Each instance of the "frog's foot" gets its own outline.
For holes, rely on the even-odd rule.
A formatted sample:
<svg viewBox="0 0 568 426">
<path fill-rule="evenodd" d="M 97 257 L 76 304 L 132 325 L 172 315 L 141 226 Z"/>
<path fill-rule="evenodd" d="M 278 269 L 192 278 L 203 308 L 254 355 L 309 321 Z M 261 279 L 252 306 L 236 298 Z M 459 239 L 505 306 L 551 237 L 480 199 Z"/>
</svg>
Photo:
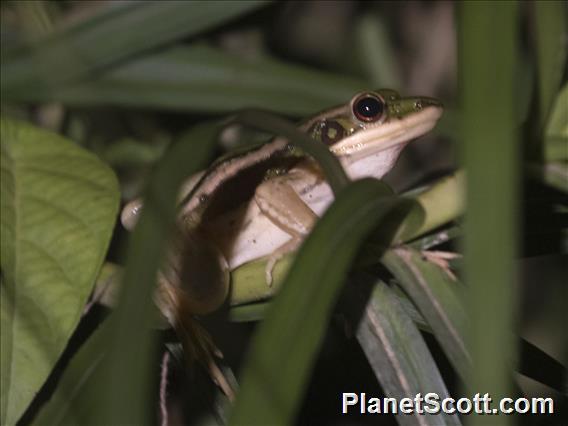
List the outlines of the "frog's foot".
<svg viewBox="0 0 568 426">
<path fill-rule="evenodd" d="M 303 240 L 299 237 L 293 237 L 292 239 L 281 246 L 272 253 L 268 258 L 265 269 L 265 277 L 267 285 L 271 288 L 273 281 L 273 277 L 272 273 L 278 261 L 287 254 L 296 250 L 300 245 Z"/>
<path fill-rule="evenodd" d="M 231 403 L 235 401 L 235 393 L 233 388 L 230 384 L 228 379 L 222 371 L 214 360 L 211 361 L 208 367 L 209 374 L 214 383 L 216 384 L 227 397 Z"/>
<path fill-rule="evenodd" d="M 421 251 L 421 253 L 423 260 L 430 262 L 440 267 L 453 281 L 458 281 L 456 276 L 451 269 L 449 261 L 462 257 L 462 255 L 458 253 L 449 252 L 441 251 Z"/>
<path fill-rule="evenodd" d="M 223 355 L 219 348 L 214 344 L 213 340 L 209 334 L 195 319 L 192 318 L 185 321 L 183 325 L 184 342 L 182 344 L 187 355 L 190 360 L 195 360 L 201 364 L 207 371 L 211 379 L 221 390 L 232 403 L 235 399 L 235 391 L 229 380 L 218 365 L 217 359 L 223 359 Z"/>
</svg>

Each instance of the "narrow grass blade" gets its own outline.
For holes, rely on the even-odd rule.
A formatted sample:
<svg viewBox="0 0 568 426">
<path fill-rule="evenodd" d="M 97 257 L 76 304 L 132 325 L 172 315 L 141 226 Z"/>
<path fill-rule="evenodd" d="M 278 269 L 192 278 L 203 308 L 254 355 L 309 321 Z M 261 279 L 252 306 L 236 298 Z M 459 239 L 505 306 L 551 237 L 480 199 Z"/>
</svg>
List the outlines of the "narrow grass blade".
<svg viewBox="0 0 568 426">
<path fill-rule="evenodd" d="M 366 179 L 351 184 L 339 193 L 335 202 L 318 223 L 300 250 L 278 297 L 274 302 L 253 343 L 250 356 L 243 372 L 242 385 L 231 420 L 231 424 L 287 424 L 291 422 L 308 380 L 310 371 L 342 282 L 363 238 L 397 209 L 401 219 L 409 208 L 408 201 L 383 196 L 383 187 L 377 181 Z M 396 229 L 392 226 L 381 228 L 385 245 L 389 243 Z"/>
<path fill-rule="evenodd" d="M 176 203 L 179 187 L 186 177 L 204 167 L 218 131 L 217 127 L 208 122 L 195 127 L 183 137 L 181 141 L 174 145 L 157 167 L 145 194 L 145 207 L 131 239 L 123 285 L 118 307 L 113 315 L 108 341 L 109 353 L 99 390 L 102 406 L 88 417 L 81 419 L 90 424 L 146 424 L 150 416 L 149 407 L 151 379 L 150 375 L 154 341 L 151 330 L 154 311 L 152 297 L 157 272 L 167 240 L 175 222 Z"/>
<path fill-rule="evenodd" d="M 567 367 L 555 359 L 538 347 L 524 339 L 520 339 L 519 345 L 521 350 L 521 362 L 519 368 L 519 373 L 548 386 L 562 394 L 566 394 L 566 379 L 568 375 Z"/>
<path fill-rule="evenodd" d="M 38 89 L 30 91 L 7 92 L 2 95 L 10 99 L 32 102 L 43 101 L 57 101 L 77 106 L 111 105 L 220 113 L 255 107 L 299 116 L 310 114 L 335 104 L 343 103 L 358 91 L 367 88 L 364 82 L 287 63 L 268 58 L 249 60 L 204 45 L 194 45 L 189 47 L 176 47 L 141 57 L 107 72 L 100 77 L 77 83 L 59 86 L 55 91 Z"/>
<path fill-rule="evenodd" d="M 442 400 L 450 395 L 428 348 L 413 321 L 407 314 L 392 290 L 384 283 L 378 281 L 367 305 L 363 318 L 357 330 L 357 337 L 387 397 L 395 398 L 399 401 L 404 398 L 414 399 L 419 393 L 423 398 L 427 393 L 433 392 Z M 458 415 L 438 414 L 434 415 L 415 412 L 411 415 L 400 413 L 396 416 L 397 424 L 406 426 L 423 425 L 461 425 Z"/>
<path fill-rule="evenodd" d="M 221 2 L 213 1 L 181 1 L 169 2 L 150 1 L 146 2 L 130 2 L 119 7 L 109 7 L 104 12 L 93 17 L 51 37 L 30 50 L 21 51 L 9 58 L 3 59 L 1 78 L 1 87 L 4 95 L 30 93 L 39 90 L 51 90 L 56 85 L 81 77 L 136 54 L 169 42 L 196 34 L 263 5 L 262 1 Z"/>
<path fill-rule="evenodd" d="M 561 161 L 568 162 L 568 83 L 559 92 L 550 116 L 545 133 L 544 148 L 544 161 Z"/>
<path fill-rule="evenodd" d="M 517 60 L 518 2 L 489 3 L 483 2 L 463 2 L 461 6 L 460 20 L 462 27 L 460 42 L 461 87 L 464 105 L 462 123 L 466 167 L 468 172 L 466 204 L 468 209 L 465 225 L 465 277 L 468 288 L 469 315 L 472 321 L 469 336 L 473 367 L 468 383 L 468 394 L 488 393 L 494 398 L 510 396 L 512 391 L 510 380 L 517 353 L 513 330 L 517 299 L 515 287 L 516 279 L 514 258 L 518 248 L 518 176 L 520 147 L 516 133 L 515 116 L 516 100 L 514 82 Z M 485 417 L 475 415 L 469 418 L 470 424 L 481 425 L 488 421 Z M 510 417 L 501 416 L 493 418 L 494 424 L 508 424 Z"/>
<path fill-rule="evenodd" d="M 568 37 L 568 21 L 566 13 L 566 4 L 562 2 L 550 1 L 542 1 L 533 3 L 536 21 L 536 47 L 538 70 L 538 75 L 540 126 L 541 130 L 548 120 L 549 114 L 554 100 L 560 86 L 565 69 L 568 52 L 568 47 L 566 43 L 566 37 Z"/>
<path fill-rule="evenodd" d="M 397 281 L 414 302 L 431 328 L 436 338 L 459 375 L 465 380 L 468 376 L 471 366 L 471 359 L 466 346 L 465 336 L 467 323 L 465 313 L 465 304 L 462 298 L 462 289 L 460 283 L 451 279 L 446 272 L 436 265 L 423 259 L 420 253 L 416 250 L 404 247 L 388 250 L 382 260 L 385 265 L 395 277 Z"/>
<path fill-rule="evenodd" d="M 388 87 L 397 90 L 401 89 L 402 85 L 399 78 L 400 73 L 397 67 L 397 58 L 392 48 L 392 44 L 390 40 L 387 27 L 377 14 L 368 13 L 359 19 L 356 25 L 356 35 L 357 39 L 355 45 L 358 51 L 358 59 L 362 63 L 366 73 L 374 87 Z"/>
<path fill-rule="evenodd" d="M 99 388 L 94 382 L 101 373 L 101 369 L 108 347 L 108 337 L 112 324 L 107 321 L 98 328 L 79 349 L 70 361 L 49 401 L 42 407 L 36 418 L 34 418 L 32 424 L 39 425 L 63 426 L 73 424 L 85 424 L 85 419 L 98 408 L 93 403 L 100 399 Z"/>
</svg>

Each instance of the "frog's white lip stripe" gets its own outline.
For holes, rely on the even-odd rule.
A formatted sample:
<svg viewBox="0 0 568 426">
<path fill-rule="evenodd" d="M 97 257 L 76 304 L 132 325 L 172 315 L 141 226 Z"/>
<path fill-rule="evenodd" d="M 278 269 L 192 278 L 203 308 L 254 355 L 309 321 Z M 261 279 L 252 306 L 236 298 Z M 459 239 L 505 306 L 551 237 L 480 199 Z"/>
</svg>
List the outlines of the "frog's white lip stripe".
<svg viewBox="0 0 568 426">
<path fill-rule="evenodd" d="M 433 128 L 443 112 L 443 108 L 436 106 L 430 106 L 425 108 L 421 111 L 400 119 L 394 118 L 373 128 L 368 128 L 363 131 L 358 132 L 344 139 L 331 147 L 331 151 L 338 156 L 349 156 L 369 151 L 378 152 L 385 150 L 402 143 L 407 142 L 428 132 Z"/>
</svg>

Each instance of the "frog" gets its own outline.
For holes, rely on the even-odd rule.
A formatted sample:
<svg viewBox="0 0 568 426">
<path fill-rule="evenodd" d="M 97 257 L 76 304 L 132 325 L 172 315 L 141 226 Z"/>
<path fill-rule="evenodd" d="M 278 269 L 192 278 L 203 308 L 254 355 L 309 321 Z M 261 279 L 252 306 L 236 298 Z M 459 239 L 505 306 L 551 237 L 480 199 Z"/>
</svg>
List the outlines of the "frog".
<svg viewBox="0 0 568 426">
<path fill-rule="evenodd" d="M 229 290 L 231 272 L 245 264 L 260 259 L 266 259 L 265 279 L 268 286 L 272 284 L 272 270 L 279 259 L 297 249 L 333 201 L 333 191 L 321 168 L 314 159 L 299 152 L 287 138 L 277 135 L 270 141 L 255 148 L 227 155 L 212 163 L 209 168 L 189 178 L 180 191 L 177 222 L 178 229 L 158 278 L 158 305 L 170 322 L 197 341 L 191 348 L 196 358 L 203 358 L 218 383 L 220 375 L 210 355 L 212 344 L 188 317 L 210 313 L 218 309 L 226 300 Z M 301 122 L 297 128 L 309 136 L 315 144 L 324 144 L 337 158 L 351 181 L 368 177 L 381 179 L 394 167 L 402 151 L 407 144 L 432 130 L 443 113 L 443 106 L 437 99 L 425 96 L 403 97 L 393 89 L 378 89 L 357 93 L 346 103 L 325 110 Z M 120 221 L 129 230 L 133 229 L 143 207 L 143 200 L 137 199 L 124 206 Z"/>
</svg>

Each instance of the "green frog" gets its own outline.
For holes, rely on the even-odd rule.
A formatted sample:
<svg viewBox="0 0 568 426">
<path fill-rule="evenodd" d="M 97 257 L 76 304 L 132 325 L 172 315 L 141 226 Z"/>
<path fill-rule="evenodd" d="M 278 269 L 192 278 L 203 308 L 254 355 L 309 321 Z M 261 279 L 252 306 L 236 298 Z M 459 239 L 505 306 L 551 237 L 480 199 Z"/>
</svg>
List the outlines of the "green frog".
<svg viewBox="0 0 568 426">
<path fill-rule="evenodd" d="M 184 185 L 180 195 L 178 224 L 180 231 L 172 246 L 168 259 L 159 276 L 158 304 L 165 315 L 177 329 L 196 327 L 186 318 L 211 312 L 218 308 L 227 297 L 231 271 L 246 263 L 266 257 L 266 283 L 271 284 L 273 267 L 280 258 L 298 247 L 333 200 L 333 193 L 316 161 L 306 155 L 299 155 L 286 138 L 276 137 L 269 142 L 254 149 L 221 158 L 204 171 L 190 178 Z M 428 97 L 402 97 L 395 90 L 381 89 L 357 94 L 347 103 L 324 111 L 301 123 L 299 129 L 309 135 L 315 143 L 324 144 L 339 160 L 350 179 L 368 177 L 381 178 L 393 168 L 403 148 L 411 141 L 430 131 L 442 115 L 443 108 L 438 100 Z M 132 229 L 142 208 L 142 200 L 135 200 L 124 208 L 121 218 L 124 227 Z M 208 346 L 202 335 L 197 346 Z M 194 330 L 185 330 L 185 334 L 201 334 Z M 193 355 L 199 358 L 205 356 L 202 351 Z"/>
</svg>

